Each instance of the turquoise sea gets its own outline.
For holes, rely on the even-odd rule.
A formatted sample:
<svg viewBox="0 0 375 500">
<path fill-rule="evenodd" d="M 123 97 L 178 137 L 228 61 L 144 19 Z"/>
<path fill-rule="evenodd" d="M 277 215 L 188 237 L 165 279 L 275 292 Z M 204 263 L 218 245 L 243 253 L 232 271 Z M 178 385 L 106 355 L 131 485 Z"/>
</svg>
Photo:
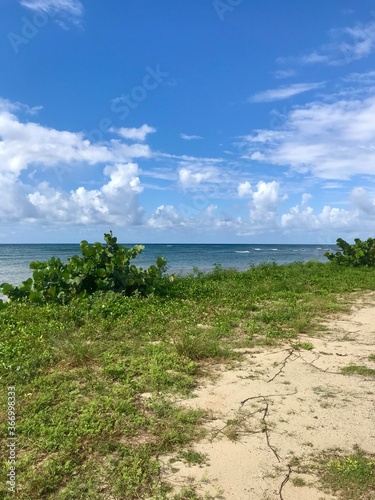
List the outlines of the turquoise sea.
<svg viewBox="0 0 375 500">
<path fill-rule="evenodd" d="M 329 246 L 317 245 L 287 245 L 275 244 L 271 245 L 251 244 L 150 244 L 145 246 L 145 250 L 135 259 L 135 264 L 144 267 L 154 264 L 156 256 L 166 256 L 169 273 L 189 273 L 195 267 L 204 272 L 212 270 L 215 264 L 220 264 L 225 268 L 233 268 L 239 270 L 246 270 L 252 265 L 256 265 L 262 262 L 274 262 L 282 264 L 298 261 L 314 260 L 324 262 L 328 262 L 324 254 L 328 250 L 337 251 L 335 243 Z M 30 277 L 32 273 L 28 266 L 31 261 L 45 261 L 53 256 L 58 257 L 65 261 L 74 254 L 80 255 L 79 244 L 1 244 L 0 249 L 0 283 L 7 282 L 17 285 L 22 281 Z M 131 247 L 131 243 L 124 246 Z"/>
</svg>

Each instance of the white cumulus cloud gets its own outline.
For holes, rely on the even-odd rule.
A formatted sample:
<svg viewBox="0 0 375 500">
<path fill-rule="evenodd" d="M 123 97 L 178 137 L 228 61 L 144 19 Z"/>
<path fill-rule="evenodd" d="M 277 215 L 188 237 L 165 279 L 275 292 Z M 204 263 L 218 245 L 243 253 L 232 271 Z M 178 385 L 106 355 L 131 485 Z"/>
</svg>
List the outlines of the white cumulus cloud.
<svg viewBox="0 0 375 500">
<path fill-rule="evenodd" d="M 185 225 L 184 219 L 176 210 L 172 205 L 159 205 L 151 216 L 148 221 L 148 225 L 153 228 L 157 228 L 161 229 L 168 228 L 177 227 Z"/>
<path fill-rule="evenodd" d="M 183 188 L 191 188 L 196 186 L 200 184 L 205 181 L 208 181 L 213 178 L 215 174 L 215 169 L 207 167 L 199 171 L 195 171 L 191 168 L 181 168 L 179 171 L 179 181 Z"/>
<path fill-rule="evenodd" d="M 146 140 L 148 134 L 156 132 L 156 129 L 146 124 L 145 124 L 138 128 L 125 128 L 115 129 L 113 128 L 109 131 L 116 133 L 122 137 L 129 140 L 138 141 L 142 142 Z"/>
<path fill-rule="evenodd" d="M 352 190 L 351 195 L 351 200 L 354 205 L 363 212 L 368 215 L 373 216 L 375 215 L 375 199 L 371 197 L 369 193 L 363 188 L 357 187 Z"/>
<path fill-rule="evenodd" d="M 375 217 L 375 200 L 364 188 L 354 188 L 350 195 L 350 199 L 353 206 L 348 209 L 343 209 L 329 205 L 325 205 L 321 211 L 317 213 L 308 203 L 312 196 L 308 194 L 303 194 L 300 204 L 290 208 L 288 212 L 282 214 L 280 224 L 282 228 L 299 232 L 316 231 L 326 232 L 327 231 L 334 231 L 338 235 L 340 231 L 345 232 L 356 232 L 367 230 L 372 230 Z"/>
<path fill-rule="evenodd" d="M 117 139 L 93 145 L 82 133 L 62 131 L 41 125 L 35 122 L 23 121 L 15 114 L 20 113 L 34 114 L 33 109 L 18 103 L 13 103 L 3 99 L 0 103 L 0 182 L 2 194 L 2 204 L 0 208 L 0 219 L 3 223 L 12 221 L 53 225 L 66 224 L 84 224 L 111 223 L 119 225 L 138 224 L 141 220 L 143 211 L 139 205 L 139 195 L 143 189 L 140 182 L 138 165 L 131 160 L 138 158 L 149 158 L 152 154 L 148 145 L 141 143 L 126 144 Z M 60 181 L 59 173 L 76 171 L 92 165 L 102 170 L 108 181 L 97 189 L 87 189 L 80 184 L 68 192 L 45 181 L 35 185 L 34 178 L 49 169 L 57 174 L 56 181 Z"/>
<path fill-rule="evenodd" d="M 247 181 L 244 182 L 239 184 L 237 189 L 238 195 L 241 198 L 247 197 L 247 196 L 251 195 L 253 191 L 252 190 L 251 184 Z"/>
<path fill-rule="evenodd" d="M 263 227 L 274 226 L 277 222 L 277 212 L 279 204 L 286 200 L 287 196 L 285 195 L 281 197 L 279 193 L 280 189 L 280 184 L 275 181 L 269 182 L 261 181 L 257 184 L 256 189 L 252 194 L 250 205 L 250 219 L 251 223 Z"/>
<path fill-rule="evenodd" d="M 44 182 L 39 185 L 35 191 L 26 197 L 34 209 L 33 213 L 41 222 L 52 224 L 73 224 L 71 225 L 109 223 L 119 225 L 140 224 L 142 213 L 138 201 L 138 194 L 142 191 L 138 175 L 138 165 L 134 163 L 119 164 L 105 166 L 104 173 L 110 180 L 99 189 L 91 190 L 81 187 L 67 193 L 59 190 Z"/>
</svg>

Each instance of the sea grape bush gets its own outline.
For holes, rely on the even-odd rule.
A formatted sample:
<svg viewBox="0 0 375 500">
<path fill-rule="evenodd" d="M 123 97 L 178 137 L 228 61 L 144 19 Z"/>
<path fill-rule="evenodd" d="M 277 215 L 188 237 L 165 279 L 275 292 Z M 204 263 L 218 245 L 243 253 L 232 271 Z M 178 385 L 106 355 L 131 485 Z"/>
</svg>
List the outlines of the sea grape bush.
<svg viewBox="0 0 375 500">
<path fill-rule="evenodd" d="M 16 286 L 6 283 L 0 284 L 0 291 L 12 300 L 27 298 L 34 302 L 56 302 L 65 303 L 75 297 L 85 297 L 99 291 L 105 292 L 110 291 L 122 293 L 129 296 L 135 294 L 145 296 L 161 290 L 168 283 L 168 279 L 165 275 L 166 265 L 166 258 L 158 257 L 155 265 L 151 265 L 148 269 L 143 269 L 130 263 L 145 247 L 141 245 L 136 245 L 131 248 L 127 248 L 117 243 L 117 238 L 110 233 L 104 235 L 105 245 L 98 242 L 91 245 L 85 240 L 80 242 L 81 257 L 77 255 L 70 258 L 66 264 L 58 258 L 53 257 L 45 262 L 31 262 L 30 267 L 33 271 L 33 277 Z"/>
<path fill-rule="evenodd" d="M 324 255 L 331 261 L 343 266 L 362 267 L 375 267 L 375 239 L 369 237 L 366 241 L 362 241 L 357 237 L 354 244 L 350 244 L 340 238 L 337 240 L 337 244 L 343 251 L 338 251 L 334 254 L 331 252 L 326 252 Z"/>
</svg>

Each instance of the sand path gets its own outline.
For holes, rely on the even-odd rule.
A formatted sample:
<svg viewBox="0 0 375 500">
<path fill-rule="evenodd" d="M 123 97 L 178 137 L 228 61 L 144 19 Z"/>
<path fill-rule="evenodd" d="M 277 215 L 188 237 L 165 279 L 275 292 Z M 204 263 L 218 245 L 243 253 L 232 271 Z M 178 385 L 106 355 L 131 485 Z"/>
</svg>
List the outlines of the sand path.
<svg viewBox="0 0 375 500">
<path fill-rule="evenodd" d="M 313 474 L 300 474 L 296 459 L 302 464 L 311 463 L 312 458 L 329 449 L 338 448 L 349 453 L 353 451 L 353 445 L 358 445 L 367 452 L 375 454 L 375 378 L 356 375 L 345 375 L 340 372 L 342 367 L 353 364 L 375 368 L 375 362 L 368 359 L 375 351 L 375 293 L 369 293 L 355 300 L 351 314 L 338 316 L 325 323 L 327 330 L 324 334 L 312 337 L 301 336 L 299 341 L 313 343 L 313 350 L 294 349 L 290 347 L 247 349 L 243 361 L 230 369 L 223 367 L 215 381 L 203 383 L 195 392 L 195 397 L 181 403 L 190 407 L 206 409 L 212 417 L 207 423 L 208 435 L 204 440 L 194 445 L 194 450 L 207 455 L 207 464 L 188 466 L 179 460 L 170 465 L 165 458 L 165 477 L 175 488 L 188 481 L 197 486 L 200 494 L 227 500 L 296 500 L 327 500 L 338 498 L 318 490 L 318 478 Z M 306 482 L 305 486 L 295 486 L 296 477 Z"/>
</svg>

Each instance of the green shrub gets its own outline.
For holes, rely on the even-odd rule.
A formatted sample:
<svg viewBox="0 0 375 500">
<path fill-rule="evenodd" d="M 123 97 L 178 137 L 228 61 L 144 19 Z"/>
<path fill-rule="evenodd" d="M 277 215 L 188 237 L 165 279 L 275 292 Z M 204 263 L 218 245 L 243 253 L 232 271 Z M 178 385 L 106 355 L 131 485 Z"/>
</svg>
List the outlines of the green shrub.
<svg viewBox="0 0 375 500">
<path fill-rule="evenodd" d="M 27 298 L 34 302 L 56 302 L 65 303 L 74 297 L 85 297 L 99 291 L 106 292 L 110 291 L 119 292 L 128 296 L 135 294 L 145 296 L 160 290 L 169 282 L 164 274 L 166 267 L 166 260 L 162 257 L 157 258 L 156 265 L 152 265 L 147 269 L 139 268 L 129 263 L 145 248 L 141 245 L 136 245 L 132 248 L 127 248 L 117 243 L 117 238 L 112 236 L 112 230 L 110 233 L 104 235 L 105 245 L 98 242 L 91 245 L 85 240 L 81 241 L 80 246 L 82 257 L 76 255 L 70 258 L 66 264 L 58 258 L 53 257 L 47 262 L 31 262 L 30 267 L 33 271 L 33 277 L 23 282 L 18 287 L 8 283 L 0 284 L 0 291 L 12 300 Z"/>
<path fill-rule="evenodd" d="M 358 267 L 375 267 L 375 239 L 369 237 L 366 241 L 362 241 L 358 238 L 354 239 L 355 243 L 351 245 L 341 238 L 337 238 L 337 244 L 343 251 L 338 251 L 334 254 L 331 252 L 326 252 L 324 255 L 331 261 L 340 265 Z"/>
</svg>

